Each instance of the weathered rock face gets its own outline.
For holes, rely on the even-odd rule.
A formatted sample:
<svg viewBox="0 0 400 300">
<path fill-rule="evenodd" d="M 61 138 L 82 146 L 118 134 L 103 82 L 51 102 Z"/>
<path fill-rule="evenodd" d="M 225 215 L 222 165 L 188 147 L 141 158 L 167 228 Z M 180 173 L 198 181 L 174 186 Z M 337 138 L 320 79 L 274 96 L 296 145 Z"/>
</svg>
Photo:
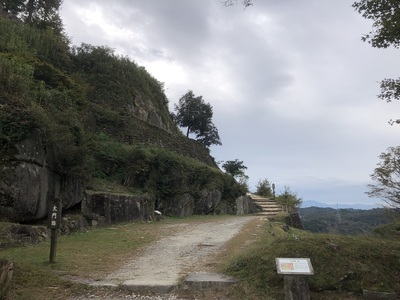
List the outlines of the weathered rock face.
<svg viewBox="0 0 400 300">
<path fill-rule="evenodd" d="M 123 195 L 101 194 L 95 194 L 93 195 L 87 195 L 82 206 L 83 211 L 86 215 L 95 214 L 105 217 L 106 223 L 125 222 L 139 220 L 149 220 L 153 219 L 154 207 L 154 201 L 146 196 Z"/>
<path fill-rule="evenodd" d="M 260 210 L 260 208 L 256 205 L 252 199 L 247 196 L 241 196 L 236 199 L 236 215 L 241 215 L 246 214 L 259 212 Z"/>
<path fill-rule="evenodd" d="M 302 224 L 301 221 L 299 214 L 296 212 L 292 213 L 290 213 L 286 218 L 286 224 L 292 227 L 300 229 L 304 229 Z"/>
<path fill-rule="evenodd" d="M 162 211 L 165 215 L 169 216 L 182 217 L 192 215 L 194 214 L 195 202 L 195 200 L 193 196 L 187 193 L 173 197 L 170 201 L 166 202 L 166 201 L 160 203 L 158 209 Z"/>
<path fill-rule="evenodd" d="M 203 215 L 213 213 L 221 201 L 221 195 L 222 195 L 221 191 L 220 191 L 216 189 L 209 190 L 203 189 L 200 193 L 200 197 L 196 201 L 194 211 L 195 214 Z"/>
<path fill-rule="evenodd" d="M 52 150 L 46 146 L 38 132 L 34 131 L 30 137 L 24 140 L 15 146 L 16 153 L 7 159 L 7 161 L 3 160 L 0 181 L 1 192 L 0 195 L 0 219 L 16 222 L 24 222 L 42 218 L 46 216 L 47 212 L 47 201 L 56 197 L 62 197 L 63 201 L 63 207 L 67 208 L 81 201 L 84 189 L 80 181 L 71 179 L 61 183 L 61 176 L 54 171 L 54 154 Z"/>
<path fill-rule="evenodd" d="M 170 199 L 166 201 L 161 201 L 157 209 L 161 210 L 165 215 L 169 216 L 173 216 L 180 217 L 187 216 L 195 214 L 202 215 L 214 213 L 216 208 L 221 200 L 221 192 L 215 189 L 209 190 L 203 189 L 198 197 L 194 197 L 192 194 L 187 193 L 180 195 L 175 196 Z"/>
<path fill-rule="evenodd" d="M 240 215 L 258 212 L 259 210 L 251 199 L 246 196 L 239 197 L 233 202 L 224 201 L 221 197 L 221 192 L 216 189 L 209 190 L 203 189 L 200 194 L 200 197 L 196 198 L 188 193 L 176 196 L 169 200 L 161 203 L 159 209 L 164 212 L 165 215 L 178 217 L 189 216 L 195 214 L 199 215 L 212 214 L 233 214 Z"/>
<path fill-rule="evenodd" d="M 161 129 L 171 132 L 171 128 L 172 124 L 170 120 L 163 120 L 159 112 L 164 108 L 156 107 L 156 103 L 153 103 L 152 99 L 144 99 L 139 96 L 135 98 L 134 103 L 128 104 L 125 109 L 131 114 L 138 118 L 151 124 Z"/>
</svg>

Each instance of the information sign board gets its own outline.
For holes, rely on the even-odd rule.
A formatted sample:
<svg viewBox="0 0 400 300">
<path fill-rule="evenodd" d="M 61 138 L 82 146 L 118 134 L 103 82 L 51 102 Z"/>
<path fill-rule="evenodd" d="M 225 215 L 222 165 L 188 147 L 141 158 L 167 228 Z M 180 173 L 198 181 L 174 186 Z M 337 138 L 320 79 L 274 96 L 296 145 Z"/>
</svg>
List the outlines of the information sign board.
<svg viewBox="0 0 400 300">
<path fill-rule="evenodd" d="M 313 268 L 311 262 L 309 258 L 276 258 L 276 262 L 277 272 L 278 274 L 289 275 L 313 275 L 314 273 Z"/>
</svg>

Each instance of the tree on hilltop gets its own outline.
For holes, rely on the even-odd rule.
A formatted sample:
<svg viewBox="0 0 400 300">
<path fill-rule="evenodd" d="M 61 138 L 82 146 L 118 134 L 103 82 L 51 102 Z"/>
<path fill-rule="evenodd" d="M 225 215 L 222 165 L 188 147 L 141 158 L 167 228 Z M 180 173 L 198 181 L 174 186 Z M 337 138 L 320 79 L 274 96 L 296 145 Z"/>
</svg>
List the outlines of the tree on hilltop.
<svg viewBox="0 0 400 300">
<path fill-rule="evenodd" d="M 196 140 L 208 147 L 214 144 L 217 145 L 222 145 L 217 129 L 212 121 L 213 113 L 213 108 L 209 103 L 205 103 L 202 96 L 195 96 L 192 90 L 190 90 L 179 99 L 179 103 L 175 105 L 176 114 L 175 119 L 178 125 L 182 127 L 187 127 L 186 135 L 188 138 L 190 133 L 196 134 Z"/>
</svg>

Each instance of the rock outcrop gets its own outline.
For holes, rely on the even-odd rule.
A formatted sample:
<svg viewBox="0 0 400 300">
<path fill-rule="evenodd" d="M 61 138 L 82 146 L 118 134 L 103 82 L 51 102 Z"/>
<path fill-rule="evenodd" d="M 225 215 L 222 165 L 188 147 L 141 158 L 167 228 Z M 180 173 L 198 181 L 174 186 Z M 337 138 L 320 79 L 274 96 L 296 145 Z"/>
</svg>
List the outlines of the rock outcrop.
<svg viewBox="0 0 400 300">
<path fill-rule="evenodd" d="M 80 202 L 84 192 L 82 181 L 69 178 L 63 181 L 61 176 L 55 172 L 55 156 L 53 150 L 48 147 L 38 131 L 34 131 L 30 137 L 23 140 L 15 146 L 15 153 L 2 161 L 2 167 L 0 179 L 0 217 L 4 219 L 15 222 L 23 222 L 41 219 L 47 215 L 47 205 L 48 201 L 56 197 L 62 197 L 63 201 L 63 208 L 68 208 Z"/>
<path fill-rule="evenodd" d="M 240 215 L 252 213 L 256 213 L 260 211 L 260 209 L 254 202 L 250 197 L 246 196 L 241 196 L 236 199 L 236 210 L 235 214 L 238 215 Z"/>
<path fill-rule="evenodd" d="M 173 197 L 170 201 L 163 201 L 158 209 L 163 211 L 164 215 L 181 217 L 196 214 L 200 215 L 211 214 L 234 214 L 239 215 L 259 212 L 259 209 L 249 197 L 245 196 L 241 196 L 232 202 L 223 201 L 221 197 L 222 193 L 216 189 L 206 190 L 208 189 L 203 189 L 200 193 L 199 197 L 195 198 L 192 194 L 187 193 Z"/>
<path fill-rule="evenodd" d="M 100 193 L 100 194 L 87 195 L 82 206 L 83 212 L 88 216 L 94 214 L 105 218 L 105 222 L 109 224 L 111 223 L 122 222 L 150 220 L 153 219 L 154 209 L 154 203 L 152 199 L 147 196 L 125 195 L 117 195 Z"/>
</svg>

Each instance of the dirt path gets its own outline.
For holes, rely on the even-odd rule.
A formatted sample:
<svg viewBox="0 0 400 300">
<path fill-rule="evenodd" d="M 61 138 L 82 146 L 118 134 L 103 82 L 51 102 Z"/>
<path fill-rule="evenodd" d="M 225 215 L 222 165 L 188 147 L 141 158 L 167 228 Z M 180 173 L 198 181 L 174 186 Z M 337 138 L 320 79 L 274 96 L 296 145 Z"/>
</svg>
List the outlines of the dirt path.
<svg viewBox="0 0 400 300">
<path fill-rule="evenodd" d="M 80 297 L 74 299 L 167 299 L 180 299 L 175 296 L 164 292 L 170 289 L 178 283 L 180 279 L 190 272 L 201 272 L 210 271 L 210 259 L 219 253 L 225 244 L 243 229 L 250 222 L 261 218 L 252 216 L 241 216 L 209 221 L 205 223 L 186 223 L 174 225 L 166 225 L 174 228 L 166 228 L 170 234 L 142 249 L 140 253 L 135 255 L 135 258 L 127 258 L 127 262 L 118 270 L 106 276 L 100 281 L 93 283 L 93 285 L 101 286 L 112 286 L 119 287 L 136 291 L 145 288 L 161 292 L 162 296 L 141 296 L 126 292 L 119 296 L 117 291 L 109 292 L 105 292 L 100 295 L 97 293 Z"/>
</svg>

